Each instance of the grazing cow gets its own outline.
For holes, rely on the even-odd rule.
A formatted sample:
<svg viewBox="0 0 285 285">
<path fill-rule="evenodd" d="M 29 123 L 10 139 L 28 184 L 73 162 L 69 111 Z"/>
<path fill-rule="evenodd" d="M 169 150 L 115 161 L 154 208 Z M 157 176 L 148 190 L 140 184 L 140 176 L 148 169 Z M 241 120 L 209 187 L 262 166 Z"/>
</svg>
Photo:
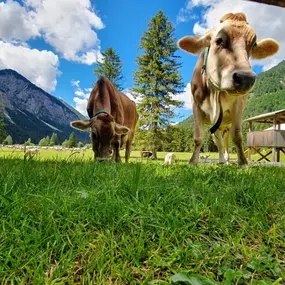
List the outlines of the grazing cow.
<svg viewBox="0 0 285 285">
<path fill-rule="evenodd" d="M 173 153 L 170 153 L 166 154 L 164 162 L 165 165 L 173 165 L 175 162 L 176 155 Z"/>
<path fill-rule="evenodd" d="M 230 13 L 222 17 L 219 24 L 202 36 L 186 36 L 179 40 L 178 45 L 180 48 L 192 54 L 198 54 L 202 53 L 196 64 L 191 83 L 191 88 L 193 99 L 193 112 L 195 125 L 194 136 L 194 151 L 189 163 L 194 165 L 198 163 L 200 149 L 203 142 L 203 128 L 204 124 L 213 124 L 210 130 L 217 145 L 219 150 L 219 161 L 222 163 L 229 159 L 226 151 L 226 157 L 224 157 L 224 148 L 228 149 L 228 136 L 230 131 L 233 142 L 236 146 L 238 158 L 238 163 L 240 166 L 247 164 L 242 147 L 242 113 L 245 106 L 247 93 L 252 89 L 257 75 L 253 73 L 249 61 L 249 57 L 256 59 L 262 59 L 273 55 L 279 50 L 279 45 L 275 40 L 271 39 L 256 40 L 256 35 L 254 31 L 248 24 L 245 14 L 241 13 L 234 14 Z"/>
<path fill-rule="evenodd" d="M 111 147 L 113 148 L 113 159 L 117 162 L 121 162 L 121 160 L 119 152 L 121 144 L 125 143 L 126 145 L 125 160 L 128 161 L 130 155 L 131 147 L 135 132 L 135 128 L 138 118 L 138 116 L 135 103 L 128 98 L 128 97 L 117 90 L 107 78 L 101 77 L 96 83 L 90 95 L 87 107 L 87 111 L 90 119 L 71 122 L 71 126 L 80 130 L 89 130 L 91 127 L 91 138 L 94 155 L 94 159 L 99 160 L 105 160 L 109 158 Z"/>
<path fill-rule="evenodd" d="M 35 156 L 35 155 L 39 155 L 40 154 L 40 150 L 35 148 L 33 148 L 27 149 L 25 145 L 24 150 L 24 156 L 25 158 L 29 157 L 31 158 Z"/>
<path fill-rule="evenodd" d="M 152 152 L 148 151 L 141 151 L 141 158 L 150 158 L 152 156 Z"/>
</svg>

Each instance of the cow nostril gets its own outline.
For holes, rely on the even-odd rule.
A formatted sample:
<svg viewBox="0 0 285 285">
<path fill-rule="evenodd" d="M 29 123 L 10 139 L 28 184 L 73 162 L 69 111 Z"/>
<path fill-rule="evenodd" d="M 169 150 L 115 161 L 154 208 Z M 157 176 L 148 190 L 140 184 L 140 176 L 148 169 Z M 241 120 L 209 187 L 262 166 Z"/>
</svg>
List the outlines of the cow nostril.
<svg viewBox="0 0 285 285">
<path fill-rule="evenodd" d="M 236 72 L 233 74 L 233 79 L 236 86 L 237 84 L 237 86 L 242 84 L 243 80 L 243 77 Z"/>
<path fill-rule="evenodd" d="M 233 73 L 233 83 L 237 89 L 243 90 L 247 90 L 252 87 L 254 83 L 256 78 L 256 74 L 252 72 L 244 71 L 241 71 Z"/>
</svg>

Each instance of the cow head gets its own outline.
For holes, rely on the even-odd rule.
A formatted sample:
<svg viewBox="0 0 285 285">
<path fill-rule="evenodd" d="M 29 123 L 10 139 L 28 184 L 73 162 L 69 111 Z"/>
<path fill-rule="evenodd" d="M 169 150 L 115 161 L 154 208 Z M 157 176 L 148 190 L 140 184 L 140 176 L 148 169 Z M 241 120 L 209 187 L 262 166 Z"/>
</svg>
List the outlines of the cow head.
<svg viewBox="0 0 285 285">
<path fill-rule="evenodd" d="M 225 91 L 231 95 L 243 95 L 249 92 L 254 84 L 256 76 L 252 71 L 249 61 L 249 57 L 256 59 L 262 59 L 271 56 L 277 52 L 279 48 L 279 44 L 275 40 L 271 39 L 256 40 L 256 35 L 253 29 L 248 25 L 245 14 L 241 13 L 234 14 L 230 13 L 222 17 L 218 25 L 204 35 L 200 36 L 186 36 L 179 40 L 178 45 L 180 48 L 192 54 L 198 54 L 209 47 L 207 60 L 204 60 L 205 65 L 205 73 L 207 77 L 207 81 L 208 85 L 216 90 Z"/>
<path fill-rule="evenodd" d="M 116 135 L 125 135 L 129 133 L 129 128 L 116 123 L 112 115 L 106 113 L 102 113 L 94 117 L 89 120 L 83 120 L 73 121 L 70 125 L 74 128 L 81 130 L 87 130 L 91 129 L 91 135 L 93 147 L 95 154 L 97 160 L 107 160 L 110 156 L 111 145 Z"/>
</svg>

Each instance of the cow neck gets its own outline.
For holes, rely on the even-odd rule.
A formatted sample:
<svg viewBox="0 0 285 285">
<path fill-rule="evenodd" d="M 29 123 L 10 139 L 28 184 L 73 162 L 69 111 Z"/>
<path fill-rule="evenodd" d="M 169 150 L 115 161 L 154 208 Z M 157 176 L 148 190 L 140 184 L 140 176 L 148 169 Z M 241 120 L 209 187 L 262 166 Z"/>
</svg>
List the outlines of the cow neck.
<svg viewBox="0 0 285 285">
<path fill-rule="evenodd" d="M 100 114 L 100 113 L 104 113 L 110 115 L 111 113 L 111 105 L 110 98 L 108 90 L 104 88 L 104 89 L 102 88 L 99 92 L 98 96 L 95 100 L 94 112 L 95 112 L 93 116 L 94 117 Z"/>
<path fill-rule="evenodd" d="M 212 120 L 214 124 L 213 125 L 210 129 L 210 133 L 216 135 L 215 133 L 219 128 L 222 122 L 223 118 L 223 110 L 220 98 L 220 91 L 218 90 L 213 90 L 211 86 L 209 91 L 210 93 L 210 100 L 213 112 L 213 115 Z"/>
<path fill-rule="evenodd" d="M 201 73 L 202 75 L 205 71 L 206 74 L 206 69 L 208 58 L 209 51 L 209 47 L 207 47 L 206 49 L 205 47 L 204 55 L 204 59 L 203 64 L 201 69 Z"/>
<path fill-rule="evenodd" d="M 94 117 L 102 113 L 104 113 L 108 115 L 109 115 L 111 114 L 107 111 L 102 109 L 103 110 L 100 110 L 96 111 L 94 115 L 92 116 Z"/>
<path fill-rule="evenodd" d="M 214 119 L 215 123 L 214 124 L 210 129 L 210 133 L 216 135 L 215 133 L 219 128 L 222 122 L 223 118 L 223 110 L 222 105 L 220 99 L 220 92 L 215 92 L 214 96 L 215 96 L 214 100 L 215 100 L 214 108 L 215 110 L 215 114 L 216 114 Z"/>
<path fill-rule="evenodd" d="M 214 96 L 213 104 L 214 118 L 213 118 L 215 123 L 214 124 L 210 129 L 210 133 L 216 135 L 215 133 L 219 128 L 222 122 L 223 118 L 223 112 L 222 105 L 220 99 L 220 92 L 215 90 L 213 91 L 210 90 L 210 94 L 212 93 L 213 98 Z M 204 51 L 204 57 L 203 64 L 201 70 L 201 74 L 206 74 L 206 70 L 209 52 L 209 47 L 206 47 Z"/>
</svg>

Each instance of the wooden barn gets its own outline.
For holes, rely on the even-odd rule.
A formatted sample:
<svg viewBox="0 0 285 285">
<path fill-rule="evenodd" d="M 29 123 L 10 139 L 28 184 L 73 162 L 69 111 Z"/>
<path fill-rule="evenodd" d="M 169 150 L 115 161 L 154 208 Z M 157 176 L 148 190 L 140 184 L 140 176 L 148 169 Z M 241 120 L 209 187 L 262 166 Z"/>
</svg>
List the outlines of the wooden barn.
<svg viewBox="0 0 285 285">
<path fill-rule="evenodd" d="M 283 7 L 285 8 L 285 1 L 283 0 L 248 0 L 248 1 L 260 3 L 265 4 L 272 5 L 276 6 Z"/>
<path fill-rule="evenodd" d="M 261 156 L 258 161 L 265 159 L 267 161 L 271 160 L 267 157 L 272 153 L 272 162 L 280 162 L 280 154 L 282 151 L 285 155 L 285 132 L 284 128 L 285 120 L 285 109 L 277 111 L 260 115 L 247 119 L 249 132 L 248 131 L 247 138 L 248 156 L 248 160 L 251 161 L 251 153 L 253 152 L 257 153 Z M 253 123 L 271 124 L 272 127 L 262 131 L 253 131 Z M 270 151 L 263 154 L 260 150 L 265 148 L 266 149 L 270 149 Z"/>
</svg>

